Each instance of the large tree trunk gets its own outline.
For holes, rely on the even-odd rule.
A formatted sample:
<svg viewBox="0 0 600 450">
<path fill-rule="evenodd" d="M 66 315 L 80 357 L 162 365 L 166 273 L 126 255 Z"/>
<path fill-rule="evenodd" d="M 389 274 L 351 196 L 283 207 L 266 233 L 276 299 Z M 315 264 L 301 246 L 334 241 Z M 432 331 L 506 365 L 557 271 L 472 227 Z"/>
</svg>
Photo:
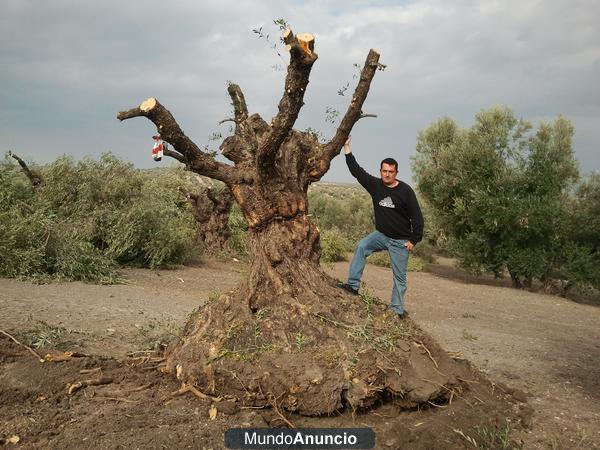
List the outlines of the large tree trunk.
<svg viewBox="0 0 600 450">
<path fill-rule="evenodd" d="M 252 311 L 267 307 L 278 301 L 279 295 L 290 295 L 297 296 L 308 290 L 310 286 L 317 282 L 323 282 L 325 276 L 320 269 L 319 262 L 320 251 L 318 230 L 305 214 L 291 219 L 273 221 L 258 229 L 250 229 L 248 235 L 251 258 L 249 276 L 239 289 L 240 295 L 247 300 L 248 305 Z"/>
<path fill-rule="evenodd" d="M 272 405 L 306 415 L 329 414 L 346 406 L 356 409 L 367 407 L 388 398 L 395 398 L 398 405 L 409 409 L 427 402 L 446 402 L 453 391 L 460 392 L 457 379 L 452 375 L 454 362 L 411 321 L 401 322 L 375 299 L 350 296 L 334 286 L 334 281 L 323 272 L 319 265 L 318 230 L 306 215 L 274 221 L 249 232 L 253 257 L 248 278 L 236 289 L 201 307 L 189 321 L 180 340 L 169 348 L 167 368 L 183 382 L 195 385 L 204 392 L 217 396 L 230 396 L 246 406 L 263 406 Z"/>
<path fill-rule="evenodd" d="M 221 147 L 221 153 L 236 164 L 230 166 L 201 151 L 183 132 L 169 111 L 152 97 L 138 107 L 118 114 L 120 120 L 144 115 L 155 123 L 163 139 L 176 149 L 164 153 L 185 164 L 191 171 L 223 181 L 231 191 L 249 225 L 250 269 L 248 277 L 238 288 L 203 306 L 191 317 L 180 339 L 168 350 L 167 366 L 182 382 L 191 383 L 210 394 L 232 397 L 246 405 L 276 405 L 308 415 L 328 414 L 348 404 L 354 408 L 370 406 L 378 400 L 394 396 L 406 408 L 448 397 L 457 383 L 451 367 L 454 362 L 409 320 L 401 322 L 382 305 L 367 297 L 352 296 L 334 286 L 334 282 L 319 268 L 319 232 L 308 216 L 307 192 L 309 184 L 319 180 L 328 170 L 332 159 L 339 153 L 354 124 L 363 116 L 362 107 L 379 63 L 379 54 L 373 50 L 369 52 L 349 107 L 331 141 L 322 145 L 313 134 L 292 129 L 301 107 L 311 68 L 317 58 L 312 37 L 304 34 L 298 39 L 287 29 L 284 39 L 290 50 L 291 58 L 278 113 L 269 124 L 256 114 L 250 116 L 241 89 L 232 83 L 228 88 L 234 107 L 235 134 L 225 139 Z"/>
<path fill-rule="evenodd" d="M 198 225 L 197 243 L 205 254 L 214 255 L 222 252 L 228 250 L 228 243 L 231 236 L 228 226 L 229 217 L 234 199 L 227 187 L 218 192 L 211 187 L 204 187 L 199 194 L 187 194 L 192 206 L 192 212 Z"/>
</svg>

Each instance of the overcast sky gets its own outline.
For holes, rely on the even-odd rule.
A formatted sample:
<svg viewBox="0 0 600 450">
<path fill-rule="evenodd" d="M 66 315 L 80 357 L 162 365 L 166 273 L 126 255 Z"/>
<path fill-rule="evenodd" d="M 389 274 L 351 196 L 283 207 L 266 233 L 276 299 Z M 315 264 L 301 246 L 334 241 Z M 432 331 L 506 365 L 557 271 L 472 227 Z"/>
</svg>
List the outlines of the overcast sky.
<svg viewBox="0 0 600 450">
<path fill-rule="evenodd" d="M 356 64 L 362 64 L 370 48 L 378 50 L 387 69 L 375 75 L 363 112 L 378 114 L 378 119 L 360 119 L 353 131 L 353 151 L 367 171 L 377 172 L 379 160 L 391 155 L 400 162 L 399 178 L 411 182 L 410 157 L 414 153 L 417 133 L 442 116 L 451 116 L 464 127 L 470 126 L 477 111 L 499 104 L 511 107 L 517 115 L 535 123 L 565 114 L 576 126 L 574 150 L 583 172 L 600 169 L 599 145 L 600 137 L 600 3 L 596 0 L 508 0 L 488 1 L 462 0 L 369 1 L 365 0 L 289 1 L 167 1 L 0 0 L 0 152 L 12 150 L 33 162 L 46 163 L 65 153 L 78 157 L 110 151 L 142 168 L 171 162 L 154 163 L 151 158 L 153 124 L 142 117 L 119 123 L 116 112 L 137 106 L 152 95 L 171 111 L 186 133 L 199 145 L 216 149 L 221 141 L 209 140 L 213 133 L 229 134 L 229 124 L 216 124 L 232 114 L 226 84 L 229 79 L 242 86 L 250 112 L 257 112 L 268 121 L 274 115 L 282 91 L 285 72 L 273 67 L 286 65 L 287 53 L 280 58 L 270 44 L 278 43 L 279 30 L 271 20 L 284 17 L 295 31 L 315 34 L 318 56 L 296 129 L 316 128 L 329 138 L 334 130 L 325 120 L 327 107 L 345 111 L 350 96 L 339 96 L 336 92 L 350 82 L 349 94 L 355 87 Z M 353 181 L 341 158 L 337 157 L 325 181 Z M 269 37 L 269 42 L 251 31 L 260 27 Z"/>
</svg>

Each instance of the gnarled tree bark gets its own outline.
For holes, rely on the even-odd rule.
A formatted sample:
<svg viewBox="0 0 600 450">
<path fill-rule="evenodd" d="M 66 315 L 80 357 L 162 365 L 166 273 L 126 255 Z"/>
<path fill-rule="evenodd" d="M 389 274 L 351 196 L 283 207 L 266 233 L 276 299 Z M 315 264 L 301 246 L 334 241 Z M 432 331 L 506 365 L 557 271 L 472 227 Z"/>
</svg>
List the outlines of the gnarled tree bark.
<svg viewBox="0 0 600 450">
<path fill-rule="evenodd" d="M 387 395 L 402 396 L 407 407 L 448 395 L 447 386 L 456 381 L 442 372 L 451 362 L 432 342 L 429 347 L 434 353 L 439 369 L 412 377 L 405 374 L 422 371 L 424 365 L 433 366 L 426 357 L 419 359 L 420 353 L 372 345 L 384 336 L 398 345 L 404 333 L 419 332 L 410 322 L 399 325 L 377 310 L 382 321 L 373 323 L 374 307 L 334 287 L 334 282 L 319 267 L 320 250 L 319 231 L 308 215 L 307 187 L 322 178 L 358 120 L 364 116 L 362 109 L 376 70 L 381 67 L 377 50 L 369 52 L 347 111 L 331 141 L 321 144 L 312 133 L 294 130 L 293 126 L 301 109 L 311 70 L 318 57 L 314 50 L 314 37 L 306 34 L 296 36 L 288 29 L 283 38 L 291 53 L 283 94 L 276 115 L 269 124 L 257 114 L 250 114 L 240 87 L 234 84 L 227 86 L 234 110 L 235 133 L 223 141 L 220 150 L 234 165 L 221 163 L 194 144 L 183 132 L 169 111 L 152 97 L 138 107 L 118 113 L 119 120 L 142 116 L 152 120 L 163 139 L 173 146 L 172 156 L 196 173 L 222 181 L 240 207 L 249 226 L 250 269 L 247 279 L 233 291 L 204 306 L 190 319 L 180 340 L 168 350 L 168 367 L 181 380 L 193 384 L 210 393 L 234 396 L 244 404 L 267 405 L 275 398 L 287 409 L 310 415 L 330 413 L 346 404 L 356 407 L 367 406 Z"/>
<path fill-rule="evenodd" d="M 211 254 L 217 254 L 226 250 L 229 239 L 231 236 L 228 226 L 228 222 L 233 202 L 233 197 L 228 189 L 224 189 L 217 191 L 212 187 L 203 187 L 199 193 L 191 193 L 187 195 L 192 206 L 192 212 L 198 224 L 198 230 L 197 241 L 204 253 Z"/>
</svg>

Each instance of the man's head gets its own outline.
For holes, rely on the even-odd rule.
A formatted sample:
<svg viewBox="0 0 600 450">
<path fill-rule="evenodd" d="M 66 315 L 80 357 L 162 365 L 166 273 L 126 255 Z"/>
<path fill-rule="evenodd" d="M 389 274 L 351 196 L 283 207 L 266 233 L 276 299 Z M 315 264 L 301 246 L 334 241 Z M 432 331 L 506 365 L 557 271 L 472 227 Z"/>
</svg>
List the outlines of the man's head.
<svg viewBox="0 0 600 450">
<path fill-rule="evenodd" d="M 381 161 L 380 168 L 380 172 L 381 178 L 385 186 L 393 186 L 396 181 L 396 177 L 398 170 L 398 165 L 397 161 L 392 158 L 387 158 Z"/>
</svg>

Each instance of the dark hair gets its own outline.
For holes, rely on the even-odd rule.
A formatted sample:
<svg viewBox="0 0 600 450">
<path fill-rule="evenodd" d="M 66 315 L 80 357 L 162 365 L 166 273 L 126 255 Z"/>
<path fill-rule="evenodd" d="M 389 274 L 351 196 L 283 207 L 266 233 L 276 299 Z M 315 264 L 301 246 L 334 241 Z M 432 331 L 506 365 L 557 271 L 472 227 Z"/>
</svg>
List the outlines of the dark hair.
<svg viewBox="0 0 600 450">
<path fill-rule="evenodd" d="M 381 161 L 380 168 L 381 169 L 384 164 L 393 165 L 395 168 L 396 173 L 398 170 L 398 164 L 396 160 L 392 158 L 385 158 L 385 159 Z"/>
</svg>

